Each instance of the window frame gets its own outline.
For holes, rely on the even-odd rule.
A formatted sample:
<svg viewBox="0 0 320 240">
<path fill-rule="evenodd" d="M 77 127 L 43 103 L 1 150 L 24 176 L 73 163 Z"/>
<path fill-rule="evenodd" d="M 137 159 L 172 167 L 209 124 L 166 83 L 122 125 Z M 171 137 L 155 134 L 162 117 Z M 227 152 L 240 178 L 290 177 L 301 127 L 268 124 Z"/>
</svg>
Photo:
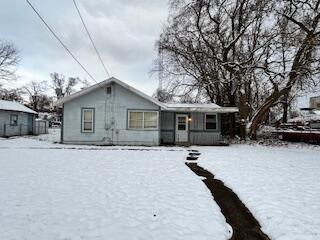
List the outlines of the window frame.
<svg viewBox="0 0 320 240">
<path fill-rule="evenodd" d="M 158 130 L 159 128 L 159 111 L 153 110 L 137 110 L 131 109 L 133 110 L 128 110 L 127 115 L 127 129 L 130 130 L 147 131 L 151 131 Z M 133 112 L 142 113 L 142 127 L 140 128 L 134 128 L 130 127 L 130 113 L 132 113 Z M 156 113 L 156 127 L 154 128 L 145 128 L 145 113 Z"/>
<path fill-rule="evenodd" d="M 218 129 L 218 115 L 215 113 L 205 113 L 204 124 L 204 129 L 208 131 L 217 131 Z M 208 130 L 207 125 L 207 115 L 214 115 L 216 120 L 215 123 L 216 123 L 216 127 L 214 129 L 212 128 L 213 129 L 209 128 Z"/>
<path fill-rule="evenodd" d="M 81 133 L 94 133 L 95 123 L 95 108 L 81 108 Z M 92 129 L 90 130 L 85 130 L 84 127 L 85 123 L 84 118 L 84 112 L 86 111 L 91 111 L 92 113 Z"/>
<path fill-rule="evenodd" d="M 17 126 L 18 124 L 18 114 L 10 114 L 10 126 Z M 16 123 L 12 123 L 13 117 L 16 117 Z"/>
</svg>

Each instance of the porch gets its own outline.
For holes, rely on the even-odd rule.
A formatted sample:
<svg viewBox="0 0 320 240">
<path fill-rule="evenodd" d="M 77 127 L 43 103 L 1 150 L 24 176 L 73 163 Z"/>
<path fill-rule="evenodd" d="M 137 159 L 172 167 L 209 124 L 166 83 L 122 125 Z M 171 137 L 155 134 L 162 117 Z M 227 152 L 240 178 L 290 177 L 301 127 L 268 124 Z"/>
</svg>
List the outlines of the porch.
<svg viewBox="0 0 320 240">
<path fill-rule="evenodd" d="M 161 128 L 160 141 L 161 144 L 169 144 L 190 145 L 194 144 L 199 145 L 213 145 L 223 141 L 220 129 L 221 123 L 220 118 L 221 120 L 220 114 L 216 113 L 190 112 L 176 112 L 162 111 L 161 114 L 160 124 Z"/>
</svg>

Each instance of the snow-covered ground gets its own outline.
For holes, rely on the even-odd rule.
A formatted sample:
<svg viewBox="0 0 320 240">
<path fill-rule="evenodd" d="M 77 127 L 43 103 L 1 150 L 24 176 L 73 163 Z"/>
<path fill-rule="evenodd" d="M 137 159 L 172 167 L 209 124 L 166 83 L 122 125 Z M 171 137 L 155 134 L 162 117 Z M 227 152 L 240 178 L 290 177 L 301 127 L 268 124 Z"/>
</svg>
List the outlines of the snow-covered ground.
<svg viewBox="0 0 320 240">
<path fill-rule="evenodd" d="M 210 192 L 196 175 L 184 165 L 187 149 L 178 147 L 101 147 L 52 144 L 59 140 L 59 129 L 53 129 L 50 134 L 33 137 L 19 137 L 7 139 L 0 139 L 0 239 L 68 239 L 72 240 L 83 239 L 205 239 L 224 240 L 230 238 L 229 228 L 218 206 L 213 200 Z M 264 232 L 274 240 L 320 240 L 320 148 L 288 143 L 287 146 L 277 147 L 235 144 L 228 147 L 192 147 L 199 149 L 202 154 L 198 162 L 200 166 L 207 168 L 235 192 L 251 211 L 261 224 Z"/>
<path fill-rule="evenodd" d="M 184 148 L 152 148 L 94 147 L 68 146 L 52 143 L 31 138 L 15 138 L 11 139 L 0 139 L 0 239 L 30 239 L 35 240 L 52 239 L 56 240 L 99 239 L 201 239 L 209 239 L 224 240 L 230 237 L 225 219 L 204 184 L 184 164 L 187 153 Z"/>
<path fill-rule="evenodd" d="M 199 165 L 211 171 L 219 179 L 223 180 L 227 186 L 231 188 L 235 192 L 251 211 L 258 220 L 262 226 L 262 230 L 273 240 L 320 240 L 320 153 L 319 148 L 313 150 L 305 148 L 283 147 L 270 147 L 239 145 L 233 145 L 229 147 L 197 147 L 202 154 L 199 160 Z"/>
</svg>

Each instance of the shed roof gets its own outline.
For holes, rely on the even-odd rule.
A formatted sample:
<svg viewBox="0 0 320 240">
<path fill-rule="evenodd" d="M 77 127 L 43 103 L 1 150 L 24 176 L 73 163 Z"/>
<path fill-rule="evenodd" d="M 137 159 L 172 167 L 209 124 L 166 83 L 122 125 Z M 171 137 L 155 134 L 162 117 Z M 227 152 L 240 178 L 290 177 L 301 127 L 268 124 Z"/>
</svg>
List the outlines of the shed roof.
<svg viewBox="0 0 320 240">
<path fill-rule="evenodd" d="M 167 111 L 182 112 L 203 112 L 222 113 L 234 113 L 239 111 L 238 108 L 234 107 L 222 107 L 214 103 L 165 103 L 165 108 L 163 109 Z"/>
<path fill-rule="evenodd" d="M 20 103 L 13 101 L 0 100 L 0 110 L 13 111 L 24 112 L 29 113 L 36 114 L 38 113 Z"/>
</svg>

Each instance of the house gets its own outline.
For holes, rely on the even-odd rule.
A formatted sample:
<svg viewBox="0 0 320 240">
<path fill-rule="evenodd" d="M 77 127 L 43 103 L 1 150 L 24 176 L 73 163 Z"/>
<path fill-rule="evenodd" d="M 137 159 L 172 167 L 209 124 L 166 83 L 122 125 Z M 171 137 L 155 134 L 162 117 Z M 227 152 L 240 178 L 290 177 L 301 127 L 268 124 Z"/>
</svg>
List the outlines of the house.
<svg viewBox="0 0 320 240">
<path fill-rule="evenodd" d="M 19 135 L 26 135 L 35 133 L 35 126 L 36 112 L 31 109 L 26 107 L 18 102 L 10 101 L 0 100 L 0 137 L 7 137 Z"/>
<path fill-rule="evenodd" d="M 301 108 L 300 111 L 299 116 L 289 119 L 288 122 L 289 124 L 293 124 L 295 126 L 299 126 L 303 128 L 312 129 L 320 129 L 320 110 L 319 110 L 312 108 Z"/>
<path fill-rule="evenodd" d="M 156 99 L 149 96 L 117 79 L 113 77 L 57 101 L 55 105 L 63 107 L 62 114 L 61 143 L 84 144 L 107 145 L 149 145 L 172 144 L 200 144 L 211 145 L 216 143 L 221 140 L 221 115 L 227 113 L 233 113 L 238 111 L 238 108 L 228 107 L 221 107 L 215 104 L 168 104 L 160 102 Z"/>
<path fill-rule="evenodd" d="M 319 109 L 320 111 L 320 96 L 314 96 L 316 97 L 311 97 L 309 101 L 310 108 L 315 109 Z"/>
</svg>

